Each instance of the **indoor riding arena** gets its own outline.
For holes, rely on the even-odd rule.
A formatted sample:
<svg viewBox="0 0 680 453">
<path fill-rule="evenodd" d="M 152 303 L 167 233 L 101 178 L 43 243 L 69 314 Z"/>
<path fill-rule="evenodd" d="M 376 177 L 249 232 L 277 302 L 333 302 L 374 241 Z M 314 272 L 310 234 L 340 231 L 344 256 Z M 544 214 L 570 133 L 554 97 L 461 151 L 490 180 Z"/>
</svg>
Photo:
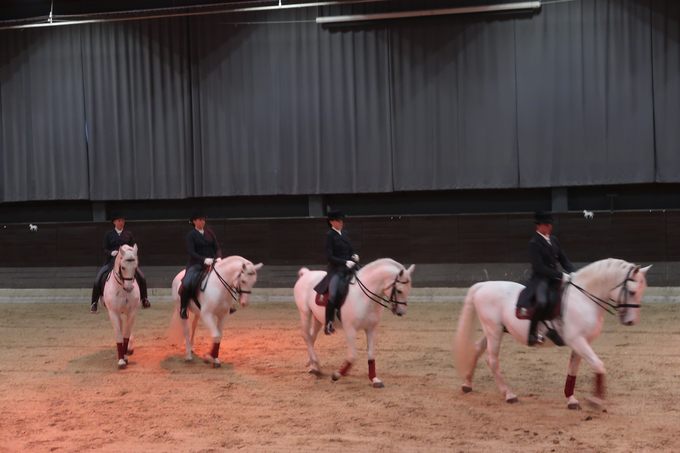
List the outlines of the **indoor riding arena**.
<svg viewBox="0 0 680 453">
<path fill-rule="evenodd" d="M 0 320 L 0 452 L 518 452 L 680 452 L 680 2 L 674 0 L 212 0 L 9 0 L 0 2 Z"/>
</svg>

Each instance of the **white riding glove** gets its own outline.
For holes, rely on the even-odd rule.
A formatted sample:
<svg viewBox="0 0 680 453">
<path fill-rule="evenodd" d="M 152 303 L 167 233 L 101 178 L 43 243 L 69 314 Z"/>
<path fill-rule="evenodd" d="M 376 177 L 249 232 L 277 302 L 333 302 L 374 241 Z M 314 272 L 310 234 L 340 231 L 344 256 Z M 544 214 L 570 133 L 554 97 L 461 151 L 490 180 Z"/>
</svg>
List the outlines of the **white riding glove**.
<svg viewBox="0 0 680 453">
<path fill-rule="evenodd" d="M 351 259 L 355 262 L 359 262 L 360 260 L 359 255 L 355 254 L 354 253 L 351 257 Z"/>
<path fill-rule="evenodd" d="M 213 264 L 214 260 L 215 259 L 210 258 L 206 258 L 204 261 L 204 264 L 207 266 L 211 266 Z"/>
<path fill-rule="evenodd" d="M 356 263 L 352 261 L 346 261 L 346 266 L 350 269 L 352 269 L 355 265 Z"/>
<path fill-rule="evenodd" d="M 111 256 L 115 257 L 120 252 L 117 250 L 115 250 L 111 252 Z"/>
<path fill-rule="evenodd" d="M 215 259 L 215 263 L 216 263 L 222 260 L 222 258 L 219 258 L 219 257 Z"/>
<path fill-rule="evenodd" d="M 573 274 L 563 273 L 562 278 L 562 282 L 568 282 L 573 279 Z"/>
</svg>

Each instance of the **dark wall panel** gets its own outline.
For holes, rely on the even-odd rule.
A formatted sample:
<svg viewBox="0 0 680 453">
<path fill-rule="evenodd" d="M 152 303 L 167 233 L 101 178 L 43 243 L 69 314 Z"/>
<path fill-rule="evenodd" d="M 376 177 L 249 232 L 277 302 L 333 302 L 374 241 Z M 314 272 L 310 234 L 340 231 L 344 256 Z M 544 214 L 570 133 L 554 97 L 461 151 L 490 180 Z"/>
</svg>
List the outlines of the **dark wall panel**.
<svg viewBox="0 0 680 453">
<path fill-rule="evenodd" d="M 651 43 L 649 2 L 633 0 L 583 0 L 545 5 L 538 16 L 516 20 L 518 141 L 520 153 L 519 174 L 521 187 L 557 186 L 654 182 L 655 173 Z"/>
</svg>

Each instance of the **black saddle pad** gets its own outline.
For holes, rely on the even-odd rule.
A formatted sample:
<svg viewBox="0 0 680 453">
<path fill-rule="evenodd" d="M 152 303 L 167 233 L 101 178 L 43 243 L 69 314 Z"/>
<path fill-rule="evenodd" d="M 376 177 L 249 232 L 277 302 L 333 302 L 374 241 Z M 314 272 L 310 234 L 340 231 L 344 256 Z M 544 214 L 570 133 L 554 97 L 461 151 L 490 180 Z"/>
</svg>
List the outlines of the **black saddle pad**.
<svg viewBox="0 0 680 453">
<path fill-rule="evenodd" d="M 550 315 L 540 320 L 551 320 L 560 316 L 562 309 L 563 287 L 562 282 L 558 285 L 550 286 L 548 290 L 548 310 L 546 310 Z M 535 300 L 533 296 L 531 301 L 526 300 L 527 295 L 525 294 L 526 288 L 519 294 L 516 310 L 516 316 L 518 319 L 531 320 L 534 312 Z"/>
</svg>

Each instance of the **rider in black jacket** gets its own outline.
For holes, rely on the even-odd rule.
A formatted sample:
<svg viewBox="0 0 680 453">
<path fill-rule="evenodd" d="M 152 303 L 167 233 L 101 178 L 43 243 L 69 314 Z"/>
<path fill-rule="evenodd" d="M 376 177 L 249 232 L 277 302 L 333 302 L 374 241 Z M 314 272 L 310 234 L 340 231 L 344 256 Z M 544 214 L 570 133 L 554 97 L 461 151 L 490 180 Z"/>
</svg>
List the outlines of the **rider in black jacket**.
<svg viewBox="0 0 680 453">
<path fill-rule="evenodd" d="M 328 224 L 331 229 L 326 233 L 324 240 L 326 255 L 329 262 L 327 269 L 327 274 L 314 289 L 317 293 L 322 294 L 328 291 L 329 295 L 326 307 L 326 320 L 324 331 L 327 336 L 335 332 L 333 322 L 338 305 L 346 290 L 351 270 L 359 259 L 358 255 L 354 254 L 348 232 L 342 229 L 344 216 L 340 210 L 334 210 L 327 213 Z"/>
<path fill-rule="evenodd" d="M 94 282 L 92 296 L 90 312 L 94 314 L 98 314 L 98 303 L 100 298 L 103 294 L 103 287 L 101 284 L 101 279 L 110 272 L 115 263 L 115 259 L 122 245 L 135 246 L 135 240 L 131 231 L 124 229 L 125 221 L 125 216 L 122 214 L 115 214 L 111 217 L 115 228 L 106 232 L 103 243 L 103 252 L 108 258 L 98 273 Z M 138 266 L 135 274 L 135 278 L 139 287 L 142 306 L 145 309 L 151 307 L 148 299 L 146 278 Z"/>
<path fill-rule="evenodd" d="M 205 229 L 206 215 L 200 212 L 194 212 L 189 220 L 196 226 L 187 235 L 187 247 L 189 255 L 189 259 L 183 281 L 182 291 L 180 295 L 181 300 L 180 317 L 184 319 L 188 319 L 187 309 L 190 300 L 196 288 L 197 280 L 207 266 L 211 266 L 215 263 L 220 261 L 223 256 L 215 235 L 212 230 Z"/>
</svg>

